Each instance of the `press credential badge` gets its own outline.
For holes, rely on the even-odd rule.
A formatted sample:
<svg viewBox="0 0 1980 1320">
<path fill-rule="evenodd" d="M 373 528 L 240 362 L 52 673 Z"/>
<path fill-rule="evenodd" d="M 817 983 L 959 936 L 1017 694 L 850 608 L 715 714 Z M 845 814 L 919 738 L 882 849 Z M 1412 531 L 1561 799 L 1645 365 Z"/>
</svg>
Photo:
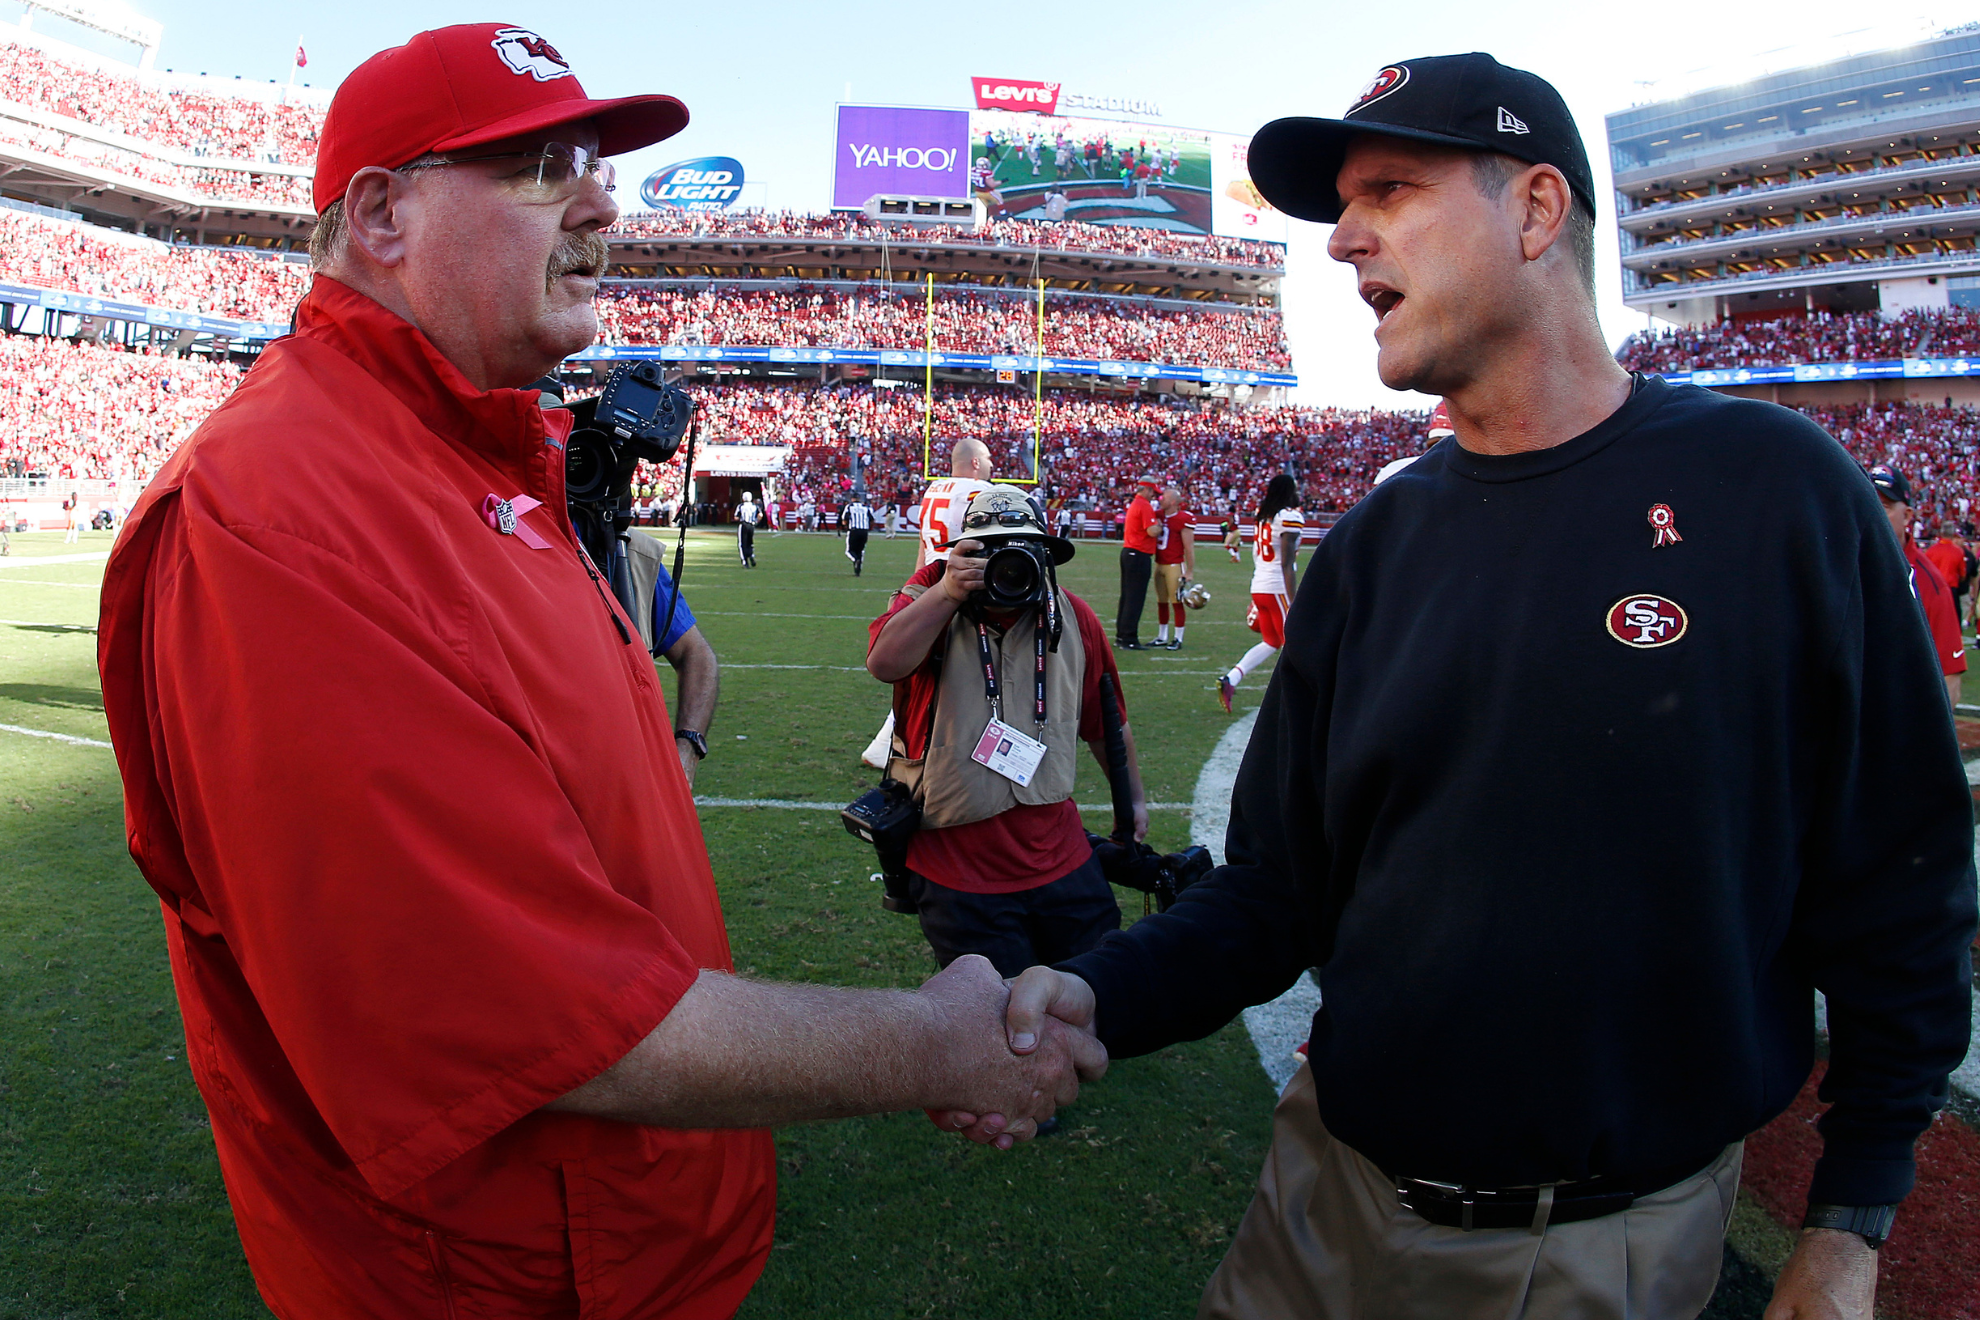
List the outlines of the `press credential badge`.
<svg viewBox="0 0 1980 1320">
<path fill-rule="evenodd" d="M 993 718 L 989 722 L 970 757 L 996 773 L 1022 786 L 1029 785 L 1047 749 L 1045 744 Z"/>
</svg>

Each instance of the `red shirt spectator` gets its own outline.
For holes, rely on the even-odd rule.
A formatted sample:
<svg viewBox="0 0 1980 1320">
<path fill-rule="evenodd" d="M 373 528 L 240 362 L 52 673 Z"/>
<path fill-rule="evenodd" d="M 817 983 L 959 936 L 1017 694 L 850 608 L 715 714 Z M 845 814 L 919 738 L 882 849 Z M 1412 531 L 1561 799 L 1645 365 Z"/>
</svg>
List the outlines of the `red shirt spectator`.
<svg viewBox="0 0 1980 1320">
<path fill-rule="evenodd" d="M 1919 600 L 1941 662 L 1942 673 L 1949 677 L 1966 672 L 1965 650 L 1952 592 L 1938 570 L 1907 535 L 1902 538 L 1903 552 L 1911 571 L 1911 583 L 1914 594 Z"/>
</svg>

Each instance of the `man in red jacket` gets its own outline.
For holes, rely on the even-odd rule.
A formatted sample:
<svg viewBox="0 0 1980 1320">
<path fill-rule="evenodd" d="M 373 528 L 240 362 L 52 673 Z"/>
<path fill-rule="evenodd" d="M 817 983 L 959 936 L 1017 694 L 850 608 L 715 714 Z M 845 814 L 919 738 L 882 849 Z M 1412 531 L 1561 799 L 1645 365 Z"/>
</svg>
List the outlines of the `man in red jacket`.
<svg viewBox="0 0 1980 1320">
<path fill-rule="evenodd" d="M 1117 649 L 1139 650 L 1138 628 L 1153 570 L 1153 557 L 1158 547 L 1158 518 L 1150 500 L 1161 484 L 1152 476 L 1143 475 L 1137 481 L 1134 495 L 1123 516 L 1123 547 L 1120 558 L 1122 584 L 1114 645 Z"/>
<path fill-rule="evenodd" d="M 672 97 L 589 100 L 554 45 L 523 29 L 484 23 L 428 32 L 359 66 L 331 104 L 316 167 L 315 279 L 295 325 L 146 489 L 105 574 L 99 659 L 134 858 L 159 895 L 188 1043 L 244 1247 L 265 1301 L 284 1320 L 439 1317 L 724 1317 L 734 1313 L 768 1255 L 774 1200 L 770 1123 L 945 1104 L 1006 1115 L 997 1144 L 1024 1138 L 1075 1091 L 1072 1044 L 1031 1070 L 1004 1043 L 1005 988 L 984 959 L 962 958 L 914 994 L 758 984 L 736 978 L 709 865 L 652 660 L 571 534 L 564 501 L 566 414 L 544 412 L 528 384 L 592 340 L 615 172 L 602 157 L 670 137 L 688 118 Z"/>
<path fill-rule="evenodd" d="M 1944 677 L 1949 704 L 1955 707 L 1960 703 L 1962 676 L 1966 670 L 1965 649 L 1952 588 L 1928 555 L 1919 549 L 1910 531 L 1915 514 L 1911 507 L 1908 481 L 1902 471 L 1888 464 L 1879 464 L 1869 468 L 1869 476 L 1878 493 L 1909 568 L 1912 592 L 1921 606 Z"/>
</svg>

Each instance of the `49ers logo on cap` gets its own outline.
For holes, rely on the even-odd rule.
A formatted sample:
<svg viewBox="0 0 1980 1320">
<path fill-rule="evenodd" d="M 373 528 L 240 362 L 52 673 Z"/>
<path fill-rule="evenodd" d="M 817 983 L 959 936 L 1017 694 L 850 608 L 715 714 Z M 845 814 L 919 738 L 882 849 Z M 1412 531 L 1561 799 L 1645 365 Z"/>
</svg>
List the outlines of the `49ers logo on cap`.
<svg viewBox="0 0 1980 1320">
<path fill-rule="evenodd" d="M 1684 610 L 1674 602 L 1661 596 L 1646 593 L 1627 596 L 1615 603 L 1607 615 L 1606 623 L 1609 633 L 1619 641 L 1634 648 L 1649 649 L 1668 645 L 1680 639 L 1688 629 L 1688 618 Z"/>
<path fill-rule="evenodd" d="M 507 28 L 497 32 L 491 45 L 515 74 L 526 74 L 540 82 L 574 76 L 569 64 L 549 41 L 534 33 L 520 28 Z"/>
<path fill-rule="evenodd" d="M 1407 66 L 1387 66 L 1381 70 L 1364 89 L 1358 99 L 1344 114 L 1350 115 L 1394 92 L 1406 84 L 1410 75 Z"/>
</svg>

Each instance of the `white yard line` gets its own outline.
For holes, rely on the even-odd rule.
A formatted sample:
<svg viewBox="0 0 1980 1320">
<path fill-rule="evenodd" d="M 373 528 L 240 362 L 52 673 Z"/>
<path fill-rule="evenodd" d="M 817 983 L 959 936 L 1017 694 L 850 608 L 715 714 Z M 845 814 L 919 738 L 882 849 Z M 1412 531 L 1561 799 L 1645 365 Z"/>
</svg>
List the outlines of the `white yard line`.
<svg viewBox="0 0 1980 1320">
<path fill-rule="evenodd" d="M 1292 1051 L 1309 1037 L 1313 1016 L 1320 1006 L 1320 993 L 1309 975 L 1303 973 L 1284 994 L 1272 1001 L 1245 1009 L 1242 1015 L 1263 1069 L 1276 1090 L 1284 1087 L 1298 1067 Z M 1208 847 L 1218 865 L 1224 862 L 1223 847 L 1234 781 L 1258 715 L 1255 709 L 1236 720 L 1217 745 L 1203 767 L 1196 785 L 1192 814 L 1192 842 Z"/>
<path fill-rule="evenodd" d="M 0 579 L 0 584 L 9 585 L 38 585 L 82 589 L 94 592 L 100 592 L 102 588 L 101 582 L 66 582 L 51 580 L 12 578 Z"/>
<path fill-rule="evenodd" d="M 61 742 L 67 744 L 108 749 L 112 748 L 111 742 L 6 724 L 0 724 L 0 732 L 10 733 Z"/>
<path fill-rule="evenodd" d="M 697 795 L 693 801 L 699 807 L 722 808 L 756 808 L 786 810 L 841 810 L 844 804 L 826 801 L 753 798 L 746 799 L 704 796 Z M 1193 804 L 1178 802 L 1155 802 L 1147 804 L 1149 810 L 1188 812 L 1193 810 Z M 1112 811 L 1111 803 L 1075 804 L 1079 811 L 1099 813 Z"/>
<path fill-rule="evenodd" d="M 24 556 L 12 554 L 0 557 L 0 569 L 5 569 L 69 563 L 104 562 L 111 556 L 109 551 L 41 556 Z"/>
<path fill-rule="evenodd" d="M 89 625 L 40 621 L 28 621 L 5 619 L 0 619 L 0 626 L 8 626 L 88 632 L 93 633 L 98 631 L 97 626 Z"/>
</svg>

